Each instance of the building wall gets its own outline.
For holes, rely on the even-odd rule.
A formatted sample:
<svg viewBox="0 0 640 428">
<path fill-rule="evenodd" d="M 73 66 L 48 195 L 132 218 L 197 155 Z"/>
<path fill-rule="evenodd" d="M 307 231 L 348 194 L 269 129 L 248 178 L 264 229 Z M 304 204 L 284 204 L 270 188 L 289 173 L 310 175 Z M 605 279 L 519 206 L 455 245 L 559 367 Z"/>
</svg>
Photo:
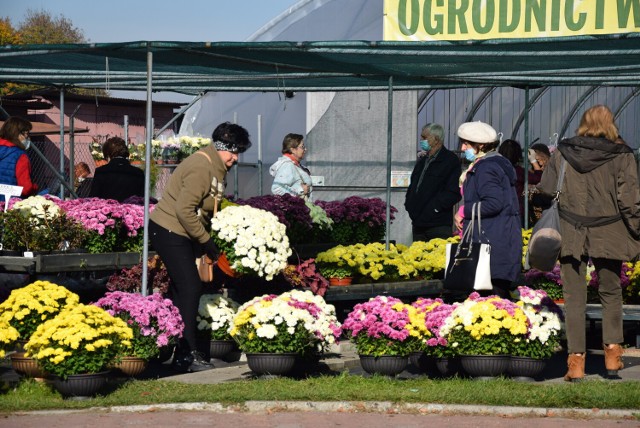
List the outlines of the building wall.
<svg viewBox="0 0 640 428">
<path fill-rule="evenodd" d="M 146 103 L 142 101 L 121 99 L 107 99 L 103 98 L 93 99 L 89 97 L 75 98 L 71 95 L 64 98 L 64 126 L 70 126 L 70 115 L 76 112 L 74 118 L 74 135 L 66 134 L 64 138 L 64 169 L 67 174 L 73 146 L 73 163 L 86 162 L 93 173 L 95 165 L 90 153 L 89 146 L 95 136 L 116 136 L 125 137 L 125 116 L 128 116 L 128 141 L 133 144 L 145 143 Z M 42 189 L 49 188 L 50 193 L 59 194 L 59 182 L 54 172 L 34 153 L 30 153 L 33 166 L 33 177 Z M 55 168 L 60 172 L 60 134 L 51 134 L 41 137 L 34 137 L 33 141 Z M 30 120 L 60 125 L 60 97 L 51 97 L 44 98 L 53 105 L 50 109 L 28 110 L 26 117 Z M 154 129 L 159 129 L 173 117 L 174 111 L 179 105 L 175 103 L 153 103 Z"/>
</svg>

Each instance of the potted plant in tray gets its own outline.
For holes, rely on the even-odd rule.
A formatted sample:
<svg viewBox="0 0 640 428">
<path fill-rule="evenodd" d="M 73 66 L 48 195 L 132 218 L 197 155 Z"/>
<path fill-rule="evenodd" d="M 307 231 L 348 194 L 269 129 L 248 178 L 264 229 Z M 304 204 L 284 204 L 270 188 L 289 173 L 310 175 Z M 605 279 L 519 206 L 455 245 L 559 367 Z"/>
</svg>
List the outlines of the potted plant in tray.
<svg viewBox="0 0 640 428">
<path fill-rule="evenodd" d="M 46 281 L 36 281 L 26 286 L 18 289 L 14 289 L 6 300 L 0 304 L 0 318 L 16 329 L 19 335 L 17 341 L 23 344 L 27 342 L 31 336 L 42 323 L 53 318 L 66 307 L 78 305 L 79 301 L 79 296 L 63 287 Z M 11 362 L 14 370 L 20 374 L 31 377 L 43 377 L 44 373 L 33 358 L 26 355 L 22 346 L 17 346 L 17 352 L 11 354 Z"/>
<path fill-rule="evenodd" d="M 106 384 L 108 369 L 118 355 L 126 354 L 133 338 L 133 332 L 123 319 L 114 317 L 103 309 L 93 305 L 78 304 L 63 310 L 53 318 L 41 324 L 31 336 L 25 347 L 28 356 L 33 356 L 37 361 L 39 366 L 49 374 L 54 388 L 64 396 L 90 396 L 95 394 Z"/>
<path fill-rule="evenodd" d="M 332 305 L 327 305 L 322 297 L 313 294 L 309 291 L 293 290 L 279 295 L 265 295 L 252 299 L 241 306 L 232 322 L 230 333 L 241 349 L 247 356 L 247 361 L 251 370 L 259 374 L 284 374 L 293 370 L 297 359 L 315 352 L 321 352 L 328 346 L 336 342 L 341 333 L 341 328 L 335 316 L 335 310 Z"/>
<path fill-rule="evenodd" d="M 451 304 L 447 304 L 438 299 L 426 299 L 420 298 L 413 305 L 426 307 L 425 324 L 427 328 L 432 334 L 427 340 L 424 352 L 425 356 L 435 359 L 435 365 L 442 376 L 451 376 L 462 373 L 462 368 L 460 363 L 460 359 L 454 347 L 450 345 L 447 339 L 447 335 L 442 332 L 450 325 L 454 322 L 451 316 L 455 308 L 462 303 L 456 302 Z"/>
<path fill-rule="evenodd" d="M 113 364 L 127 376 L 136 376 L 144 371 L 149 360 L 158 356 L 162 348 L 175 345 L 181 336 L 184 329 L 184 323 L 178 310 L 171 300 L 163 298 L 160 294 L 156 293 L 146 296 L 136 293 L 130 293 L 119 291 L 107 292 L 104 297 L 98 300 L 95 305 L 106 310 L 110 314 L 125 321 L 133 329 L 133 336 L 130 347 L 126 349 L 127 354 L 121 354 Z"/>
<path fill-rule="evenodd" d="M 296 265 L 290 264 L 283 271 L 283 275 L 286 281 L 294 287 L 305 287 L 310 289 L 312 293 L 322 297 L 326 292 L 329 286 L 329 281 L 317 271 L 315 261 L 312 257 Z"/>
<path fill-rule="evenodd" d="M 291 254 L 285 226 L 279 222 L 275 214 L 249 206 L 230 205 L 218 212 L 213 218 L 211 224 L 211 235 L 221 252 L 217 263 L 219 268 L 226 274 L 232 276 L 239 274 L 253 275 L 264 278 L 269 282 L 286 267 L 288 258 Z"/>
<path fill-rule="evenodd" d="M 461 357 L 461 363 L 464 370 L 472 376 L 481 377 L 492 377 L 505 374 L 508 368 L 511 345 L 516 338 L 521 337 L 527 333 L 528 319 L 521 307 L 512 301 L 495 296 L 482 297 L 475 291 L 451 313 L 451 322 L 446 324 L 441 333 L 447 336 L 447 341 Z"/>
<path fill-rule="evenodd" d="M 412 328 L 410 316 L 410 306 L 395 298 L 384 296 L 377 296 L 364 303 L 356 304 L 343 323 L 343 328 L 356 346 L 363 369 L 370 373 L 379 373 L 389 375 L 395 375 L 403 371 L 408 363 L 408 355 L 416 349 L 416 336 L 412 336 Z"/>
<path fill-rule="evenodd" d="M 328 279 L 331 285 L 349 285 L 353 279 L 354 273 L 357 266 L 354 254 L 350 246 L 345 246 L 339 245 L 326 251 L 320 252 L 317 256 L 315 260 L 321 275 Z"/>
<path fill-rule="evenodd" d="M 236 344 L 229 332 L 230 326 L 233 319 L 237 312 L 239 305 L 238 303 L 220 294 L 206 294 L 201 296 L 198 311 L 197 319 L 198 324 L 197 328 L 202 335 L 209 343 L 209 352 L 211 358 L 223 358 L 236 349 Z"/>
<path fill-rule="evenodd" d="M 68 216 L 61 210 L 52 198 L 41 196 L 32 196 L 23 200 L 10 204 L 10 209 L 2 214 L 3 228 L 5 232 L 3 239 L 3 244 L 7 249 L 36 252 L 63 251 L 80 248 L 84 243 L 88 233 L 81 224 Z"/>
<path fill-rule="evenodd" d="M 515 337 L 511 345 L 511 358 L 508 372 L 513 376 L 530 379 L 534 377 L 542 371 L 553 354 L 560 349 L 560 337 L 563 327 L 563 311 L 541 290 L 536 290 L 523 286 L 518 287 L 519 300 L 518 304 L 523 310 L 528 319 L 528 329 L 524 335 Z"/>
</svg>

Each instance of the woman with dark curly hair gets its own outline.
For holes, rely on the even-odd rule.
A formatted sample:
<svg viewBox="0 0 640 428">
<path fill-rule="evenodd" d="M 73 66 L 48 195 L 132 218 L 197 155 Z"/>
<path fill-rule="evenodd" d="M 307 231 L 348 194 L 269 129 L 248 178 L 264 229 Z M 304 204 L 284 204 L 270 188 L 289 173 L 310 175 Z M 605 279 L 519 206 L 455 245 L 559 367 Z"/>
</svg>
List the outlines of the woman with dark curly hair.
<svg viewBox="0 0 640 428">
<path fill-rule="evenodd" d="M 238 160 L 238 154 L 246 151 L 251 145 L 248 132 L 241 126 L 227 122 L 218 125 L 212 135 L 212 144 L 191 155 L 181 162 L 170 177 L 162 196 L 150 217 L 149 232 L 151 243 L 165 265 L 171 279 L 169 295 L 179 310 L 185 324 L 183 336 L 175 350 L 172 366 L 175 370 L 182 372 L 194 372 L 214 368 L 196 349 L 197 312 L 202 289 L 202 283 L 195 263 L 195 259 L 205 254 L 212 260 L 217 260 L 219 251 L 210 235 L 211 219 L 223 197 L 227 172 Z"/>
</svg>

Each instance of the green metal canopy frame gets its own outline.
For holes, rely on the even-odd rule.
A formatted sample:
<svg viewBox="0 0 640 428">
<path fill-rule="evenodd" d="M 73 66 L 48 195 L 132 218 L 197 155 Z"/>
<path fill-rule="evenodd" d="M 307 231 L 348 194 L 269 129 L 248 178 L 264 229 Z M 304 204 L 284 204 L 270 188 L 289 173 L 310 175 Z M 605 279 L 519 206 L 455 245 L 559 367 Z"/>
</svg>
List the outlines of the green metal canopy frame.
<svg viewBox="0 0 640 428">
<path fill-rule="evenodd" d="M 59 87 L 61 92 L 61 118 L 64 119 L 64 89 L 71 86 L 112 90 L 144 90 L 147 94 L 147 143 L 146 164 L 150 164 L 152 129 L 152 91 L 169 91 L 191 94 L 201 94 L 208 91 L 278 92 L 293 91 L 388 91 L 387 178 L 387 247 L 389 235 L 392 129 L 392 98 L 394 90 L 442 89 L 507 86 L 527 89 L 539 87 L 588 85 L 613 86 L 640 86 L 640 33 L 618 35 L 452 42 L 378 42 L 358 41 L 312 42 L 180 42 L 145 41 L 122 43 L 56 45 L 12 45 L 0 47 L 0 84 L 9 82 Z M 148 243 L 149 168 L 146 168 L 146 183 L 144 243 Z M 147 265 L 143 263 L 142 291 L 147 294 Z M 144 244 L 143 260 L 148 259 L 148 248 Z"/>
<path fill-rule="evenodd" d="M 0 47 L 0 81 L 58 86 L 95 87 L 116 90 L 147 90 L 147 53 L 153 53 L 153 91 L 173 91 L 193 94 L 208 91 L 315 91 L 386 90 L 391 75 L 396 90 L 440 88 L 506 86 L 597 85 L 634 86 L 640 84 L 640 35 L 635 33 L 621 35 L 534 39 L 509 39 L 461 42 L 378 42 L 356 41 L 322 42 L 140 42 L 96 44 L 50 45 L 13 45 Z"/>
</svg>

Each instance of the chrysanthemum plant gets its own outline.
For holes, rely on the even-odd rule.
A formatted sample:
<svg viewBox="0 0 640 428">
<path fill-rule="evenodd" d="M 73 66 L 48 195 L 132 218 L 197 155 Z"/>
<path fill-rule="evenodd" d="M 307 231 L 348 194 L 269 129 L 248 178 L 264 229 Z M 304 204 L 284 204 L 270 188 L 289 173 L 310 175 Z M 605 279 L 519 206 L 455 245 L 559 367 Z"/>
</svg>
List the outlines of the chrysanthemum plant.
<svg viewBox="0 0 640 428">
<path fill-rule="evenodd" d="M 458 303 L 450 304 L 445 304 L 442 299 L 419 298 L 410 305 L 415 308 L 421 316 L 425 327 L 430 334 L 424 335 L 424 339 L 420 350 L 433 357 L 440 358 L 453 356 L 455 353 L 452 348 L 448 346 L 447 338 L 441 334 L 441 330 Z"/>
<path fill-rule="evenodd" d="M 341 327 L 335 315 L 335 308 L 331 305 L 326 304 L 323 298 L 308 291 L 293 290 L 279 295 L 266 295 L 254 298 L 240 307 L 237 314 L 232 321 L 230 333 L 244 353 L 295 353 L 303 356 L 318 352 L 322 352 L 339 339 L 341 332 Z"/>
<path fill-rule="evenodd" d="M 41 324 L 31 336 L 25 347 L 26 355 L 35 358 L 39 366 L 46 372 L 64 379 L 71 375 L 97 373 L 104 371 L 115 361 L 118 355 L 127 355 L 134 333 L 124 320 L 111 315 L 103 309 L 93 305 L 78 304 L 62 311 L 53 318 Z"/>
<path fill-rule="evenodd" d="M 553 300 L 563 299 L 562 285 L 562 281 L 560 273 L 560 264 L 557 262 L 552 271 L 548 272 L 543 272 L 533 268 L 528 270 L 525 274 L 525 282 L 532 289 L 544 291 L 549 298 Z"/>
<path fill-rule="evenodd" d="M 521 307 L 510 301 L 496 296 L 482 297 L 475 291 L 460 305 L 453 310 L 449 320 L 441 330 L 441 334 L 447 337 L 448 342 L 458 355 L 510 355 L 515 338 L 522 338 L 527 334 L 528 319 Z"/>
<path fill-rule="evenodd" d="M 384 296 L 377 296 L 364 303 L 356 304 L 343 323 L 343 329 L 347 331 L 350 338 L 355 343 L 357 352 L 362 355 L 377 356 L 406 356 L 418 349 L 420 345 L 420 341 L 430 334 L 423 326 L 419 326 L 420 322 L 415 320 L 413 325 L 409 314 L 414 313 L 414 318 L 418 318 L 418 313 L 415 309 L 396 298 Z"/>
<path fill-rule="evenodd" d="M 414 277 L 420 278 L 426 280 L 443 278 L 446 256 L 446 245 L 449 243 L 457 243 L 460 239 L 458 235 L 447 239 L 436 238 L 426 242 L 420 241 L 413 242 L 410 247 L 401 253 L 401 255 L 407 265 L 410 265 L 415 271 Z"/>
<path fill-rule="evenodd" d="M 184 329 L 184 324 L 178 309 L 171 300 L 167 299 L 156 293 L 146 296 L 136 293 L 130 293 L 119 291 L 107 292 L 104 297 L 98 300 L 95 305 L 106 310 L 110 314 L 125 321 L 133 329 L 133 337 L 131 341 L 131 347 L 126 351 L 130 354 L 119 356 L 134 356 L 148 360 L 158 356 L 160 348 L 171 345 L 175 345 L 181 336 Z"/>
<path fill-rule="evenodd" d="M 122 204 L 114 200 L 108 200 L 97 198 L 82 198 L 73 200 L 58 201 L 58 205 L 65 211 L 68 216 L 80 222 L 88 231 L 86 247 L 90 253 L 102 253 L 122 251 L 127 252 L 142 252 L 143 231 L 144 223 L 144 206 L 129 204 Z"/>
<path fill-rule="evenodd" d="M 286 281 L 294 287 L 305 287 L 310 288 L 311 292 L 322 297 L 326 292 L 329 286 L 329 282 L 316 268 L 315 259 L 311 258 L 303 261 L 297 265 L 289 264 L 283 271 L 283 275 Z"/>
<path fill-rule="evenodd" d="M 14 343 L 18 340 L 19 336 L 18 331 L 5 319 L 0 317 L 0 358 L 4 358 L 6 354 L 6 350 Z"/>
<path fill-rule="evenodd" d="M 5 249 L 24 251 L 41 251 L 64 250 L 71 248 L 80 248 L 85 242 L 87 235 L 87 231 L 80 223 L 69 217 L 59 208 L 56 202 L 57 198 L 41 196 L 32 196 L 23 200 L 10 201 L 9 210 L 1 214 L 4 235 L 2 243 Z"/>
<path fill-rule="evenodd" d="M 310 208 L 302 198 L 287 194 L 282 195 L 266 195 L 253 197 L 245 200 L 238 200 L 238 204 L 249 206 L 269 212 L 276 216 L 279 222 L 285 226 L 287 236 L 291 244 L 308 242 L 313 235 L 312 231 L 313 225 Z"/>
<path fill-rule="evenodd" d="M 315 259 L 318 269 L 324 278 L 336 278 L 353 277 L 356 271 L 357 267 L 356 257 L 357 253 L 353 251 L 353 247 L 339 245 L 326 251 L 320 252 Z"/>
<path fill-rule="evenodd" d="M 237 312 L 239 306 L 237 302 L 220 294 L 206 294 L 201 296 L 198 309 L 198 314 L 196 319 L 198 323 L 198 329 L 207 339 L 216 340 L 233 340 L 229 332 L 231 323 Z"/>
<path fill-rule="evenodd" d="M 549 359 L 560 347 L 560 340 L 563 329 L 563 311 L 541 290 L 535 290 L 521 285 L 518 289 L 519 299 L 517 303 L 522 309 L 528 320 L 528 328 L 524 337 L 518 336 L 513 339 L 510 355 L 528 357 L 536 359 Z"/>
<path fill-rule="evenodd" d="M 279 222 L 276 216 L 269 212 L 249 206 L 228 206 L 217 213 L 212 220 L 212 237 L 221 252 L 224 252 L 232 268 L 240 274 L 247 274 L 262 277 L 269 281 L 286 267 L 288 258 L 292 252 L 290 248 L 285 226 Z"/>
<path fill-rule="evenodd" d="M 6 322 L 18 331 L 20 340 L 27 340 L 42 323 L 55 317 L 60 311 L 69 306 L 76 306 L 79 302 L 79 296 L 64 287 L 45 281 L 38 280 L 24 287 L 12 291 L 7 300 L 0 304 L 0 318 Z"/>
<path fill-rule="evenodd" d="M 327 214 L 333 221 L 332 229 L 330 233 L 332 240 L 342 245 L 376 242 L 384 238 L 386 222 L 386 202 L 379 198 L 364 198 L 357 196 L 352 196 L 340 201 L 317 201 L 316 204 L 325 210 Z M 391 205 L 390 210 L 390 221 L 394 220 L 397 209 Z"/>
</svg>

